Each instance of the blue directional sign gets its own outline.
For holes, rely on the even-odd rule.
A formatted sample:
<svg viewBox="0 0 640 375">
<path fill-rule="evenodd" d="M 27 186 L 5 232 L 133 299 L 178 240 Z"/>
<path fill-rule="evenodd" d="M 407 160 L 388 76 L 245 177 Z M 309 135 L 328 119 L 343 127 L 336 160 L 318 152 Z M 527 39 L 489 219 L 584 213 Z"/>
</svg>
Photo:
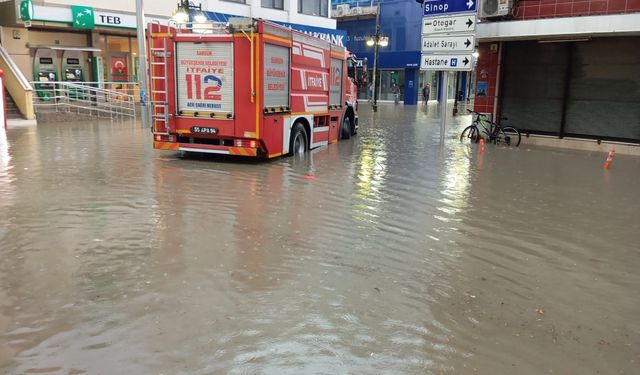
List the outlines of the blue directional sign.
<svg viewBox="0 0 640 375">
<path fill-rule="evenodd" d="M 421 70 L 448 71 L 470 71 L 473 69 L 474 61 L 472 54 L 423 54 L 421 58 Z"/>
<path fill-rule="evenodd" d="M 427 16 L 458 13 L 471 12 L 475 13 L 477 8 L 477 0 L 425 0 L 423 4 L 423 15 Z"/>
</svg>

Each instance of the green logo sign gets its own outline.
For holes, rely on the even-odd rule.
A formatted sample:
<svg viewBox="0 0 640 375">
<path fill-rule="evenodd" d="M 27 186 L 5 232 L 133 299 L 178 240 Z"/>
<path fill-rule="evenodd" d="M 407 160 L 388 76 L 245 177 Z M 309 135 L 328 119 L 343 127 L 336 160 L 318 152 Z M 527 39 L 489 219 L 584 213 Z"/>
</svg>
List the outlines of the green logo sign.
<svg viewBox="0 0 640 375">
<path fill-rule="evenodd" d="M 24 21 L 31 21 L 33 18 L 34 9 L 31 0 L 22 0 L 20 4 L 20 18 Z"/>
<path fill-rule="evenodd" d="M 93 7 L 81 6 L 71 5 L 73 27 L 81 29 L 92 29 L 95 27 L 94 12 Z"/>
</svg>

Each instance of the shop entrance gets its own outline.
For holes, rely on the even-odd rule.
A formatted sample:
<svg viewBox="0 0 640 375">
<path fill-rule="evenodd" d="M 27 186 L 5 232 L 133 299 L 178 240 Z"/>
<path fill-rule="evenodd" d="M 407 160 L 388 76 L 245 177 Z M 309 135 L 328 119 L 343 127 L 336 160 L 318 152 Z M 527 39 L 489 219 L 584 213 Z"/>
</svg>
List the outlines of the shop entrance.
<svg viewBox="0 0 640 375">
<path fill-rule="evenodd" d="M 560 43 L 541 43 L 537 41 L 529 41 L 505 43 L 503 66 L 504 85 L 502 91 L 501 116 L 507 118 L 502 124 L 516 127 L 526 132 L 555 135 L 561 137 L 578 137 L 635 142 L 640 142 L 640 89 L 640 50 L 636 48 L 640 43 L 640 37 L 618 37 L 614 38 L 597 38 L 590 40 Z"/>
<path fill-rule="evenodd" d="M 429 85 L 429 96 L 428 100 L 437 100 L 438 86 L 438 76 L 437 72 L 433 71 L 420 71 L 419 88 L 419 100 L 423 100 L 422 94 L 422 90 L 425 85 Z"/>
<path fill-rule="evenodd" d="M 399 92 L 400 97 L 399 98 L 400 101 L 404 100 L 404 82 L 405 74 L 404 70 L 379 70 L 380 77 L 379 75 L 380 82 L 379 83 L 378 99 L 381 100 L 393 101 L 394 99 L 395 92 Z"/>
</svg>

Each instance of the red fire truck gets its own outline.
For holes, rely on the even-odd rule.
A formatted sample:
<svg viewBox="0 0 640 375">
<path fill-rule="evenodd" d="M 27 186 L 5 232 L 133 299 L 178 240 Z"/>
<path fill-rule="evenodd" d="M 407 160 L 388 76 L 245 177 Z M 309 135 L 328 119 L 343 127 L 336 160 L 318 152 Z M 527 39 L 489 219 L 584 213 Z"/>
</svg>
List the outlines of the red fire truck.
<svg viewBox="0 0 640 375">
<path fill-rule="evenodd" d="M 149 25 L 148 40 L 154 143 L 155 149 L 271 158 L 286 154 L 302 154 L 314 148 L 354 136 L 358 130 L 356 72 L 356 58 L 342 47 L 266 21 L 244 18 L 231 18 L 228 23 L 195 24 L 189 25 L 153 23 Z"/>
</svg>

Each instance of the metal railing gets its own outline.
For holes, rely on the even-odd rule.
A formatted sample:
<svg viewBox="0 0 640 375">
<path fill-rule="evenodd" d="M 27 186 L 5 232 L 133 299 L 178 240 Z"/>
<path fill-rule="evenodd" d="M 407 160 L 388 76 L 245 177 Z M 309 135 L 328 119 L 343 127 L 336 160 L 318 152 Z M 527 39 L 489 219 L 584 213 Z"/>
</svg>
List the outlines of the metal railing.
<svg viewBox="0 0 640 375">
<path fill-rule="evenodd" d="M 136 117 L 136 98 L 139 98 L 139 89 L 136 82 L 82 82 L 60 81 L 37 82 L 31 82 L 34 89 L 33 102 L 37 114 L 56 112 L 74 113 L 106 118 Z"/>
</svg>

